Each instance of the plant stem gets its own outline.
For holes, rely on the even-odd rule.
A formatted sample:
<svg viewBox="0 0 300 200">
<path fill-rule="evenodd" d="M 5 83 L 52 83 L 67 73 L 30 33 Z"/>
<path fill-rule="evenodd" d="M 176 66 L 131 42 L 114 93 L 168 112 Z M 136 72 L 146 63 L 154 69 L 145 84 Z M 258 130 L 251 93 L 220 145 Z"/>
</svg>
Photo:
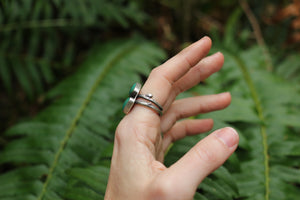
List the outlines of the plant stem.
<svg viewBox="0 0 300 200">
<path fill-rule="evenodd" d="M 264 159 L 264 166 L 265 172 L 264 170 L 265 184 L 265 200 L 269 200 L 270 191 L 270 187 L 269 162 L 268 148 L 266 126 L 266 121 L 264 116 L 262 107 L 258 94 L 256 90 L 253 82 L 250 76 L 250 74 L 245 64 L 240 57 L 233 55 L 233 57 L 236 61 L 242 72 L 246 82 L 250 90 L 251 95 L 253 100 L 255 104 L 256 110 L 258 114 L 258 116 L 261 122 L 260 130 L 262 138 L 263 151 Z"/>
<path fill-rule="evenodd" d="M 72 135 L 77 127 L 78 123 L 91 100 L 93 95 L 100 84 L 103 80 L 106 75 L 113 66 L 114 68 L 114 64 L 119 61 L 120 58 L 126 54 L 127 54 L 132 50 L 136 48 L 136 45 L 130 43 L 116 53 L 118 54 L 112 58 L 111 59 L 103 68 L 100 72 L 97 78 L 94 83 L 89 90 L 86 97 L 82 103 L 76 115 L 72 121 L 70 125 L 68 130 L 66 130 L 65 136 L 61 142 L 58 150 L 55 155 L 54 160 L 51 166 L 50 167 L 46 181 L 44 182 L 42 190 L 38 198 L 38 200 L 42 200 L 46 193 L 50 182 L 52 180 L 54 172 L 57 166 L 58 166 L 59 160 L 66 146 Z"/>
<path fill-rule="evenodd" d="M 239 2 L 250 23 L 253 29 L 254 33 L 254 35 L 259 46 L 263 49 L 263 53 L 265 57 L 265 60 L 268 72 L 273 70 L 273 66 L 271 57 L 268 49 L 265 43 L 259 24 L 248 3 L 246 0 L 239 0 Z"/>
<path fill-rule="evenodd" d="M 183 19 L 182 24 L 183 36 L 183 40 L 184 42 L 188 42 L 190 38 L 190 32 L 191 26 L 190 28 L 191 23 L 192 13 L 192 8 L 193 0 L 186 0 L 181 2 L 182 3 L 183 11 Z"/>
<path fill-rule="evenodd" d="M 21 29 L 30 28 L 42 28 L 57 27 L 76 26 L 83 26 L 81 25 L 83 24 L 78 21 L 74 21 L 66 19 L 48 19 L 44 20 L 40 20 L 28 21 L 14 23 L 3 25 L 5 26 L 0 27 L 0 32 L 7 32 Z"/>
</svg>

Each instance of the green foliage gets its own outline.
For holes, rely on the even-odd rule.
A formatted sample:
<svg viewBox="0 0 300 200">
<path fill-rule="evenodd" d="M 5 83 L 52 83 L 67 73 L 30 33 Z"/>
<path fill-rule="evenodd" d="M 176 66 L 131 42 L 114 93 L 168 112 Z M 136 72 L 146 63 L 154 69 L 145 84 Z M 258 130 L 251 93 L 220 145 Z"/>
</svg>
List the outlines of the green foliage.
<svg viewBox="0 0 300 200">
<path fill-rule="evenodd" d="M 298 77 L 291 73 L 296 72 L 298 66 L 297 57 L 292 57 L 283 62 L 277 68 L 279 76 L 267 70 L 266 63 L 262 48 L 255 46 L 244 51 L 240 45 L 246 38 L 236 37 L 237 29 L 236 25 L 240 15 L 237 9 L 231 16 L 226 27 L 224 41 L 215 37 L 217 45 L 213 50 L 223 52 L 225 56 L 225 63 L 222 70 L 208 79 L 205 84 L 188 91 L 189 95 L 196 95 L 211 94 L 226 91 L 230 91 L 232 95 L 232 103 L 227 109 L 197 117 L 201 118 L 212 118 L 216 121 L 214 129 L 231 126 L 236 128 L 240 134 L 240 142 L 238 151 L 225 163 L 222 174 L 218 170 L 206 179 L 199 187 L 200 194 L 195 194 L 195 199 L 204 199 L 203 194 L 208 199 L 266 199 L 297 199 L 300 194 L 299 189 L 300 175 L 300 155 L 299 151 L 300 139 L 299 131 L 300 127 L 299 121 L 300 115 L 300 98 L 299 85 L 282 79 L 291 76 Z M 174 144 L 167 154 L 166 163 L 170 165 L 186 152 L 204 136 L 197 136 L 186 138 Z M 224 169 L 231 173 L 225 176 Z"/>
<path fill-rule="evenodd" d="M 293 54 L 292 54 L 287 57 L 277 66 L 276 71 L 277 74 L 283 77 L 287 80 L 294 82 L 294 83 L 299 85 L 300 81 L 300 75 L 299 77 L 300 71 L 300 59 L 299 54 L 295 53 Z"/>
<path fill-rule="evenodd" d="M 215 129 L 227 126 L 234 126 L 239 132 L 241 138 L 239 148 L 235 154 L 228 161 L 225 166 L 231 175 L 225 176 L 221 173 L 217 171 L 199 186 L 199 190 L 202 194 L 206 194 L 208 199 L 233 199 L 237 198 L 252 199 L 297 199 L 299 196 L 299 190 L 297 185 L 300 181 L 300 172 L 299 165 L 300 154 L 299 150 L 300 140 L 299 130 L 300 96 L 298 88 L 293 84 L 289 83 L 265 70 L 261 49 L 256 46 L 246 51 L 240 52 L 237 54 L 225 50 L 221 50 L 225 55 L 226 62 L 221 72 L 213 76 L 207 80 L 205 85 L 197 87 L 190 91 L 191 94 L 210 94 L 223 91 L 230 91 L 232 95 L 232 103 L 230 107 L 225 110 L 199 116 L 199 118 L 210 117 L 215 120 Z M 178 142 L 171 148 L 165 162 L 169 164 L 174 162 L 188 150 L 188 148 L 197 143 L 204 136 L 198 136 L 184 139 Z M 217 177 L 216 173 L 223 175 L 223 177 Z"/>
<path fill-rule="evenodd" d="M 86 62 L 81 67 L 78 72 L 60 84 L 46 96 L 50 99 L 56 99 L 52 105 L 37 116 L 34 120 L 17 125 L 8 131 L 6 135 L 19 138 L 9 143 L 1 154 L 0 163 L 15 165 L 14 169 L 0 176 L 0 197 L 4 199 L 66 199 L 75 200 L 88 199 L 92 200 L 103 198 L 107 181 L 113 138 L 114 129 L 121 116 L 121 98 L 127 95 L 123 88 L 128 88 L 133 80 L 139 81 L 139 73 L 145 74 L 149 73 L 149 68 L 140 66 L 157 65 L 162 57 L 161 51 L 149 44 L 138 39 L 110 42 L 93 51 Z M 230 91 L 232 95 L 232 105 L 225 110 L 198 116 L 198 118 L 212 117 L 215 121 L 215 129 L 227 126 L 234 126 L 240 132 L 240 144 L 236 153 L 219 169 L 207 178 L 200 184 L 196 194 L 195 199 L 286 199 L 296 199 L 299 195 L 298 185 L 300 178 L 300 148 L 300 137 L 298 133 L 300 126 L 298 122 L 300 106 L 299 99 L 300 95 L 296 86 L 267 71 L 264 66 L 264 60 L 261 56 L 261 49 L 256 46 L 246 51 L 236 54 L 223 49 L 226 61 L 221 72 L 210 77 L 205 83 L 189 91 L 185 95 L 196 95 L 210 94 L 223 91 Z M 177 160 L 205 135 L 189 137 L 175 143 L 166 156 L 166 165 L 170 165 Z"/>
<path fill-rule="evenodd" d="M 109 168 L 101 166 L 97 166 L 95 167 L 79 168 L 70 170 L 69 174 L 71 178 L 67 188 L 65 197 L 66 199 L 79 200 L 88 200 L 103 199 L 104 197 L 105 192 L 109 173 Z"/>
<path fill-rule="evenodd" d="M 91 52 L 89 57 L 75 74 L 64 81 L 47 94 L 47 98 L 55 101 L 33 120 L 16 125 L 6 132 L 6 136 L 19 138 L 9 143 L 0 155 L 0 163 L 13 165 L 14 169 L 0 176 L 0 199 L 66 199 L 78 199 L 78 192 L 87 192 L 88 189 L 72 190 L 74 184 L 76 185 L 78 181 L 72 181 L 70 177 L 82 178 L 90 183 L 94 182 L 85 179 L 92 177 L 83 174 L 106 169 L 102 167 L 90 167 L 101 162 L 104 166 L 113 142 L 115 123 L 119 121 L 122 99 L 128 92 L 123 88 L 129 88 L 132 81 L 140 81 L 139 74 L 149 74 L 149 66 L 156 66 L 164 56 L 162 51 L 150 43 L 138 38 L 134 38 L 130 40 L 115 40 L 102 45 Z M 97 190 L 101 180 L 106 181 L 106 177 L 99 173 L 94 184 Z M 103 196 L 105 187 L 101 186 Z M 77 169 L 84 166 L 84 170 Z"/>
<path fill-rule="evenodd" d="M 15 125 L 4 134 L 10 139 L 0 154 L 0 167 L 2 171 L 0 178 L 0 199 L 11 200 L 51 200 L 56 199 L 79 200 L 96 200 L 103 198 L 107 182 L 115 127 L 123 115 L 121 111 L 122 101 L 127 92 L 124 88 L 129 88 L 133 81 L 138 81 L 149 73 L 151 67 L 158 65 L 164 57 L 162 50 L 144 39 L 135 37 L 130 39 L 112 40 L 103 44 L 97 43 L 77 71 L 45 95 L 46 100 L 53 103 L 32 120 Z M 197 118 L 213 118 L 215 122 L 214 130 L 226 126 L 233 126 L 240 134 L 239 148 L 222 167 L 217 170 L 200 184 L 194 199 L 205 200 L 224 199 L 228 200 L 239 199 L 259 200 L 296 199 L 300 196 L 299 186 L 300 182 L 300 131 L 299 117 L 300 110 L 299 77 L 299 56 L 295 54 L 275 65 L 274 72 L 268 72 L 261 47 L 244 48 L 249 45 L 250 30 L 237 31 L 242 14 L 241 9 L 237 8 L 228 19 L 225 29 L 225 36 L 221 37 L 215 32 L 213 39 L 215 45 L 213 51 L 222 51 L 225 55 L 225 64 L 222 70 L 198 86 L 182 95 L 187 96 L 211 94 L 230 90 L 232 97 L 232 104 L 225 110 L 197 116 Z M 131 27 L 130 23 L 141 24 L 145 18 L 144 12 L 137 8 L 135 1 L 113 0 L 64 1 L 60 0 L 39 1 L 30 0 L 26 1 L 1 1 L 0 6 L 0 32 L 1 36 L 0 51 L 0 72 L 1 80 L 8 92 L 16 87 L 15 80 L 19 83 L 28 96 L 32 97 L 44 90 L 45 84 L 52 84 L 57 78 L 57 69 L 69 71 L 83 51 L 79 47 L 86 46 L 88 50 L 94 41 L 101 41 L 95 35 L 112 39 L 106 35 L 114 31 Z M 167 166 L 175 162 L 205 135 L 198 135 L 181 140 L 172 145 L 164 161 Z M 179 6 L 180 1 L 163 1 L 167 5 Z M 236 2 L 231 0 L 224 4 L 231 6 Z"/>
<path fill-rule="evenodd" d="M 1 83 L 7 91 L 11 93 L 20 85 L 28 97 L 32 99 L 38 94 L 44 91 L 46 86 L 53 83 L 56 79 L 62 76 L 61 72 L 66 71 L 70 71 L 70 67 L 75 63 L 79 53 L 82 53 L 82 47 L 92 44 L 102 35 L 109 32 L 115 26 L 124 29 L 129 28 L 131 23 L 140 24 L 145 20 L 145 14 L 136 5 L 134 1 L 116 0 L 112 1 L 104 0 L 69 1 L 65 0 L 48 0 L 38 1 L 34 0 L 18 1 L 1 1 L 0 6 L 0 71 Z M 60 68 L 60 74 L 54 73 Z"/>
</svg>

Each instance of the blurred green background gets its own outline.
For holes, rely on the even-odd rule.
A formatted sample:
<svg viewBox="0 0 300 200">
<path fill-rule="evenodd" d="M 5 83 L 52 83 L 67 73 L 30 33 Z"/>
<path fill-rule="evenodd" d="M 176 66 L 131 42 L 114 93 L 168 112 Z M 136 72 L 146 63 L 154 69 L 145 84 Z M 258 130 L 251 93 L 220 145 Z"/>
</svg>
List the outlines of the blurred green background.
<svg viewBox="0 0 300 200">
<path fill-rule="evenodd" d="M 195 199 L 294 199 L 299 196 L 300 173 L 300 135 L 300 15 L 300 0 L 267 0 L 263 1 L 229 0 L 216 1 L 202 0 L 151 0 L 147 1 L 131 0 L 1 0 L 0 5 L 0 148 L 1 152 L 0 157 L 0 191 L 17 191 L 2 194 L 3 199 L 95 199 L 103 197 L 106 176 L 102 177 L 103 186 L 96 186 L 82 177 L 89 177 L 91 172 L 107 174 L 114 128 L 122 116 L 120 110 L 122 95 L 106 94 L 112 99 L 106 103 L 93 105 L 86 101 L 81 104 L 75 104 L 76 96 L 97 98 L 95 94 L 100 90 L 99 98 L 106 98 L 102 93 L 108 84 L 93 76 L 101 66 L 116 66 L 116 70 L 108 72 L 109 68 L 104 68 L 103 75 L 99 76 L 116 82 L 115 91 L 121 91 L 135 80 L 144 80 L 151 69 L 193 42 L 206 35 L 213 39 L 212 53 L 220 50 L 225 56 L 224 70 L 182 96 L 188 96 L 226 91 L 231 91 L 233 98 L 232 106 L 222 112 L 204 116 L 215 118 L 216 128 L 227 125 L 236 127 L 241 133 L 240 148 L 224 167 L 207 179 L 197 192 Z M 91 157 L 89 153 L 100 151 L 95 148 L 79 154 L 83 157 L 89 157 L 89 161 L 70 164 L 65 169 L 71 173 L 62 179 L 69 184 L 51 188 L 48 174 L 56 173 L 54 167 L 59 162 L 60 154 L 73 136 L 77 124 L 84 123 L 97 117 L 102 124 L 108 123 L 107 133 L 96 129 L 95 134 L 100 134 L 105 144 L 101 154 Z M 80 110 L 71 121 L 65 138 L 57 137 L 47 146 L 55 156 L 39 155 L 25 150 L 41 150 L 39 143 L 48 142 L 47 136 L 33 136 L 31 132 L 46 132 L 53 135 L 56 131 L 47 126 L 55 118 L 67 121 L 67 117 L 57 117 L 64 112 L 55 106 L 57 99 L 60 106 L 72 105 Z M 191 137 L 176 144 L 171 148 L 166 160 L 167 165 L 172 164 L 202 137 Z M 90 112 L 90 106 L 106 108 L 108 103 L 112 107 L 106 119 L 99 118 L 99 113 L 93 113 L 85 119 L 84 114 Z M 42 166 L 44 157 L 49 158 L 46 169 L 41 170 L 33 177 L 28 178 L 22 168 Z M 91 87 L 90 93 L 86 94 L 84 90 L 89 87 L 85 82 L 96 79 L 101 84 Z M 71 190 L 75 183 L 82 187 L 82 181 L 90 190 Z M 14 180 L 21 185 L 8 186 L 4 183 L 8 180 Z M 30 181 L 38 181 L 38 186 L 23 186 Z M 126 55 L 127 50 L 134 47 L 141 50 L 132 50 L 132 54 Z M 132 76 L 126 77 L 126 70 L 132 70 Z M 100 166 L 100 168 L 90 168 L 90 165 Z M 121 61 L 109 61 L 110 57 Z M 89 129 L 93 129 L 91 124 L 85 125 Z M 43 126 L 34 123 L 43 121 Z M 24 154 L 17 152 L 19 148 Z M 57 192 L 56 196 L 50 192 Z"/>
<path fill-rule="evenodd" d="M 284 74 L 280 74 L 285 78 L 299 79 L 300 68 L 298 63 L 300 36 L 300 13 L 299 1 L 278 0 L 266 1 L 245 1 L 229 0 L 219 1 L 197 0 L 127 1 L 122 0 L 106 1 L 102 0 L 98 1 L 7 1 L 0 2 L 0 70 L 1 80 L 0 89 L 1 123 L 0 130 L 2 131 L 25 118 L 34 116 L 45 104 L 43 97 L 44 93 L 70 74 L 72 74 L 84 59 L 88 51 L 95 44 L 121 37 L 128 37 L 133 34 L 138 33 L 149 39 L 157 42 L 169 55 L 173 55 L 185 46 L 205 35 L 223 37 L 227 25 L 237 27 L 229 33 L 236 39 L 228 45 L 239 46 L 241 51 L 259 43 L 265 45 L 268 52 L 264 55 L 272 67 L 272 71 L 276 71 L 276 66 L 283 61 L 291 62 L 291 65 L 286 67 Z M 234 14 L 239 15 L 237 20 L 229 20 Z M 241 4 L 246 4 L 247 9 L 242 9 Z M 240 9 L 240 14 L 234 13 Z"/>
</svg>

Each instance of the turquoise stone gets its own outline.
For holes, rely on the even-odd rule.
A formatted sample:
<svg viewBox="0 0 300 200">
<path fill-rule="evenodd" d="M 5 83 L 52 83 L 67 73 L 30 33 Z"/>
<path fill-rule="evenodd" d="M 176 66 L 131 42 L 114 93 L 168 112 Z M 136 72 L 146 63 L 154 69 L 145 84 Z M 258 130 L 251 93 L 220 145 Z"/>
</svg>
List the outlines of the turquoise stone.
<svg viewBox="0 0 300 200">
<path fill-rule="evenodd" d="M 122 109 L 123 111 L 124 109 L 127 104 L 129 100 L 129 98 L 128 98 L 124 101 Z"/>
<path fill-rule="evenodd" d="M 135 85 L 134 83 L 130 89 L 129 94 L 129 96 L 131 96 L 131 94 L 134 90 L 136 86 L 136 82 Z"/>
</svg>

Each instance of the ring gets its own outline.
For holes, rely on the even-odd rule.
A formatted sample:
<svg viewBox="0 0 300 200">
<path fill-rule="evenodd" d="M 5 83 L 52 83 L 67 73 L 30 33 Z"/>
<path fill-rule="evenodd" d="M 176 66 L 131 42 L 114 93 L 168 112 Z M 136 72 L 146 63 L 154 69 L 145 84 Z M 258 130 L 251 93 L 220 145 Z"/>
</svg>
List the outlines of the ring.
<svg viewBox="0 0 300 200">
<path fill-rule="evenodd" d="M 147 107 L 152 109 L 158 113 L 159 115 L 163 115 L 162 114 L 163 109 L 162 106 L 153 99 L 153 95 L 152 94 L 148 94 L 144 95 L 145 94 L 140 94 L 141 86 L 142 85 L 138 83 L 134 83 L 129 92 L 129 96 L 125 101 L 123 105 L 123 112 L 126 114 L 128 114 L 134 105 L 136 103 Z M 148 101 L 142 101 L 137 98 L 141 98 L 146 100 Z"/>
<path fill-rule="evenodd" d="M 136 100 L 135 103 L 148 107 L 154 110 L 161 116 L 162 115 L 162 111 L 156 107 L 152 104 L 151 103 L 139 100 Z"/>
<path fill-rule="evenodd" d="M 146 95 L 142 94 L 139 94 L 138 97 L 142 98 L 151 102 L 156 105 L 159 109 L 161 112 L 163 110 L 162 106 L 153 99 L 153 95 L 151 94 L 144 94 Z"/>
<path fill-rule="evenodd" d="M 126 114 L 128 114 L 132 108 L 141 89 L 141 84 L 137 83 L 134 83 L 129 92 L 129 96 L 125 101 L 123 105 L 123 112 Z"/>
</svg>

